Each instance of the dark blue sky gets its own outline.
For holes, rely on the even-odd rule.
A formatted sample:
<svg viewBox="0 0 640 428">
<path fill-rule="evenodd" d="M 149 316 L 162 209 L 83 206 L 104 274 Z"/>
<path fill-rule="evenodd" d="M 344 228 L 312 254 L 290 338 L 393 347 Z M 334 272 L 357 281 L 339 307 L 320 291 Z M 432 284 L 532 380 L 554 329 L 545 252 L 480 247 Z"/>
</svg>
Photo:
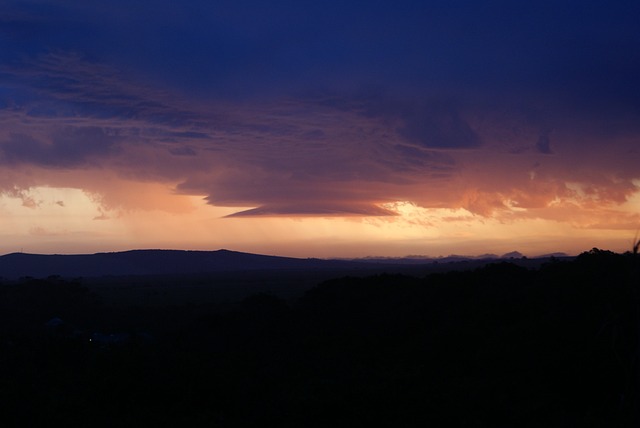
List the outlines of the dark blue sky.
<svg viewBox="0 0 640 428">
<path fill-rule="evenodd" d="M 10 1 L 2 7 L 1 43 L 4 61 L 24 61 L 26 57 L 58 51 L 71 51 L 177 89 L 204 95 L 245 96 L 315 90 L 357 91 L 371 86 L 414 94 L 476 92 L 501 95 L 540 92 L 561 95 L 569 102 L 600 101 L 631 103 L 637 109 L 640 32 L 637 25 L 640 9 L 637 2 L 540 1 L 536 2 L 487 1 L 422 1 L 418 2 L 358 1 L 276 1 L 131 1 L 57 1 Z"/>
</svg>

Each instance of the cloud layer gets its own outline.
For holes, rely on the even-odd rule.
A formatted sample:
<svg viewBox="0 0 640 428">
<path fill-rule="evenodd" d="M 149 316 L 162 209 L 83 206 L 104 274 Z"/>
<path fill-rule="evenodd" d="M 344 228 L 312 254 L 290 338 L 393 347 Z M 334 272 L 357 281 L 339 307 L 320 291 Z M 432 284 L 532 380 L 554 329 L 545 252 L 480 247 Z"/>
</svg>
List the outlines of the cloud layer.
<svg viewBox="0 0 640 428">
<path fill-rule="evenodd" d="M 635 200 L 640 188 L 640 32 L 632 17 L 638 6 L 587 7 L 578 2 L 544 2 L 526 6 L 509 3 L 456 5 L 443 2 L 389 4 L 284 2 L 268 9 L 260 2 L 187 2 L 179 7 L 172 2 L 117 2 L 107 8 L 101 2 L 10 1 L 0 8 L 0 189 L 7 196 L 22 197 L 25 205 L 38 206 L 28 198 L 28 189 L 38 186 L 77 188 L 89 193 L 107 210 L 162 210 L 179 213 L 189 208 L 168 202 L 169 194 L 202 196 L 212 206 L 239 207 L 233 217 L 303 216 L 398 216 L 392 204 L 404 200 L 424 208 L 464 210 L 475 216 L 505 222 L 538 219 L 564 222 L 574 227 L 634 229 L 640 221 Z"/>
<path fill-rule="evenodd" d="M 576 204 L 623 204 L 636 190 L 637 131 L 635 123 L 627 118 L 617 119 L 618 128 L 610 131 L 611 122 L 605 117 L 600 122 L 570 113 L 566 106 L 546 108 L 543 120 L 530 111 L 509 111 L 507 107 L 465 103 L 424 96 L 417 100 L 385 95 L 375 91 L 368 93 L 278 98 L 266 101 L 197 101 L 128 79 L 106 66 L 76 56 L 56 53 L 29 60 L 27 69 L 4 67 L 17 93 L 35 93 L 32 100 L 10 99 L 0 113 L 3 129 L 0 144 L 0 163 L 18 173 L 30 170 L 74 170 L 79 180 L 65 185 L 83 187 L 81 175 L 89 170 L 104 170 L 123 179 L 171 184 L 178 193 L 202 195 L 213 205 L 259 207 L 242 215 L 326 214 L 389 215 L 379 205 L 405 199 L 426 207 L 464 208 L 473 213 L 486 216 L 513 208 L 542 208 L 567 199 Z M 40 181 L 33 174 L 28 185 L 49 185 L 45 173 Z M 21 184 L 6 182 L 8 189 Z M 64 83 L 52 83 L 64 75 Z"/>
</svg>

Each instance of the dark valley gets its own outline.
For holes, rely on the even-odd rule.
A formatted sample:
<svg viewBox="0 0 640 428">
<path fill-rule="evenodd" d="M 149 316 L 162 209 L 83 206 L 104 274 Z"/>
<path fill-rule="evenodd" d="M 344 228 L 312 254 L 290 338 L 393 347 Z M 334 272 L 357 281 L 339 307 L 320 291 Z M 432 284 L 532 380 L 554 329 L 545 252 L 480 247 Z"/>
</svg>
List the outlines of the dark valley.
<svg viewBox="0 0 640 428">
<path fill-rule="evenodd" d="M 275 271 L 270 281 L 219 300 L 204 292 L 207 283 L 215 291 L 215 276 L 178 274 L 77 279 L 55 276 L 4 281 L 0 287 L 0 416 L 4 426 L 63 424 L 78 426 L 280 426 L 284 427 L 423 426 L 527 427 L 604 426 L 633 427 L 638 422 L 638 312 L 639 262 L 637 254 L 619 254 L 596 249 L 571 259 L 552 258 L 535 266 L 517 265 L 515 260 L 497 260 L 471 268 L 419 274 L 354 271 L 356 265 L 343 265 L 350 273 L 310 284 L 311 276 L 296 276 L 295 269 L 278 271 L 285 279 L 280 288 L 259 287 L 277 283 Z M 162 295 L 163 291 L 176 290 L 190 282 L 190 300 Z M 229 280 L 239 272 L 227 271 L 228 288 L 244 283 Z M 252 281 L 268 270 L 262 267 L 251 274 Z M 288 287 L 297 287 L 295 294 L 283 292 Z M 295 266 L 308 275 L 310 267 Z"/>
</svg>

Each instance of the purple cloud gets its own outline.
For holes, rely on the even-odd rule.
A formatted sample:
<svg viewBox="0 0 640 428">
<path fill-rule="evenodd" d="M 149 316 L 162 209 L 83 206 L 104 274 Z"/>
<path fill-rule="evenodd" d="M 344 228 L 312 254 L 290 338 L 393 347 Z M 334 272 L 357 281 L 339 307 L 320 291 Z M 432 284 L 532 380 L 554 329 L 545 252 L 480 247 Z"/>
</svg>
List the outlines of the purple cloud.
<svg viewBox="0 0 640 428">
<path fill-rule="evenodd" d="M 515 110 L 510 98 L 488 101 L 481 97 L 429 96 L 428 91 L 389 95 L 379 90 L 331 91 L 250 100 L 201 98 L 136 80 L 136 76 L 78 54 L 57 51 L 4 66 L 2 72 L 10 94 L 0 109 L 0 163 L 16 171 L 27 166 L 41 169 L 79 171 L 96 167 L 127 179 L 173 185 L 177 193 L 203 195 L 211 205 L 252 207 L 236 216 L 295 215 L 393 215 L 380 205 L 405 199 L 426 207 L 464 208 L 485 216 L 512 207 L 541 207 L 557 198 L 572 197 L 563 183 L 578 182 L 584 188 L 581 198 L 622 203 L 636 190 L 637 164 L 632 160 L 639 155 L 628 142 L 640 134 L 635 113 L 612 120 L 608 115 L 594 121 L 593 116 L 573 109 L 571 104 L 549 104 L 542 108 L 525 98 Z M 28 185 L 47 185 L 48 176 L 33 175 Z M 612 159 L 596 155 L 606 141 Z M 548 132 L 542 130 L 554 129 L 553 150 Z M 6 181 L 4 189 L 14 185 Z"/>
</svg>

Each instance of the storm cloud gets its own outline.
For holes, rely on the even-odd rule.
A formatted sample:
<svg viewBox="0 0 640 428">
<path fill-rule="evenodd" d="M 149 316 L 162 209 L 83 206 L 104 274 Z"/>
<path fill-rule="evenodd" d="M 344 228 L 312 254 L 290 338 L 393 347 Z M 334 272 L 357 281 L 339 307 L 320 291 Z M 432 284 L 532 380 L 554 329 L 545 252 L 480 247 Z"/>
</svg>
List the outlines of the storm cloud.
<svg viewBox="0 0 640 428">
<path fill-rule="evenodd" d="M 611 210 L 629 200 L 638 190 L 640 119 L 640 32 L 634 19 L 638 6 L 585 7 L 581 2 L 544 2 L 531 5 L 430 2 L 375 2 L 288 2 L 268 7 L 259 2 L 175 2 L 117 1 L 108 7 L 100 2 L 9 1 L 0 7 L 0 126 L 0 164 L 12 172 L 1 179 L 3 189 L 53 184 L 50 171 L 69 171 L 65 184 L 103 195 L 103 200 L 135 201 L 113 188 L 85 178 L 95 172 L 143 184 L 160 183 L 179 195 L 197 195 L 216 206 L 246 207 L 234 216 L 383 216 L 396 214 L 387 204 L 407 200 L 421 207 L 463 209 L 480 216 L 526 217 L 532 215 L 553 218 L 560 206 L 591 207 L 597 203 Z"/>
<path fill-rule="evenodd" d="M 22 164 L 33 164 L 45 167 L 60 168 L 87 167 L 93 162 L 100 163 L 103 159 L 109 157 L 117 152 L 118 137 L 106 134 L 103 129 L 96 127 L 68 127 L 61 130 L 53 131 L 51 137 L 48 141 L 40 141 L 28 135 L 11 133 L 7 140 L 0 143 L 0 163 L 10 166 L 18 166 Z"/>
</svg>

